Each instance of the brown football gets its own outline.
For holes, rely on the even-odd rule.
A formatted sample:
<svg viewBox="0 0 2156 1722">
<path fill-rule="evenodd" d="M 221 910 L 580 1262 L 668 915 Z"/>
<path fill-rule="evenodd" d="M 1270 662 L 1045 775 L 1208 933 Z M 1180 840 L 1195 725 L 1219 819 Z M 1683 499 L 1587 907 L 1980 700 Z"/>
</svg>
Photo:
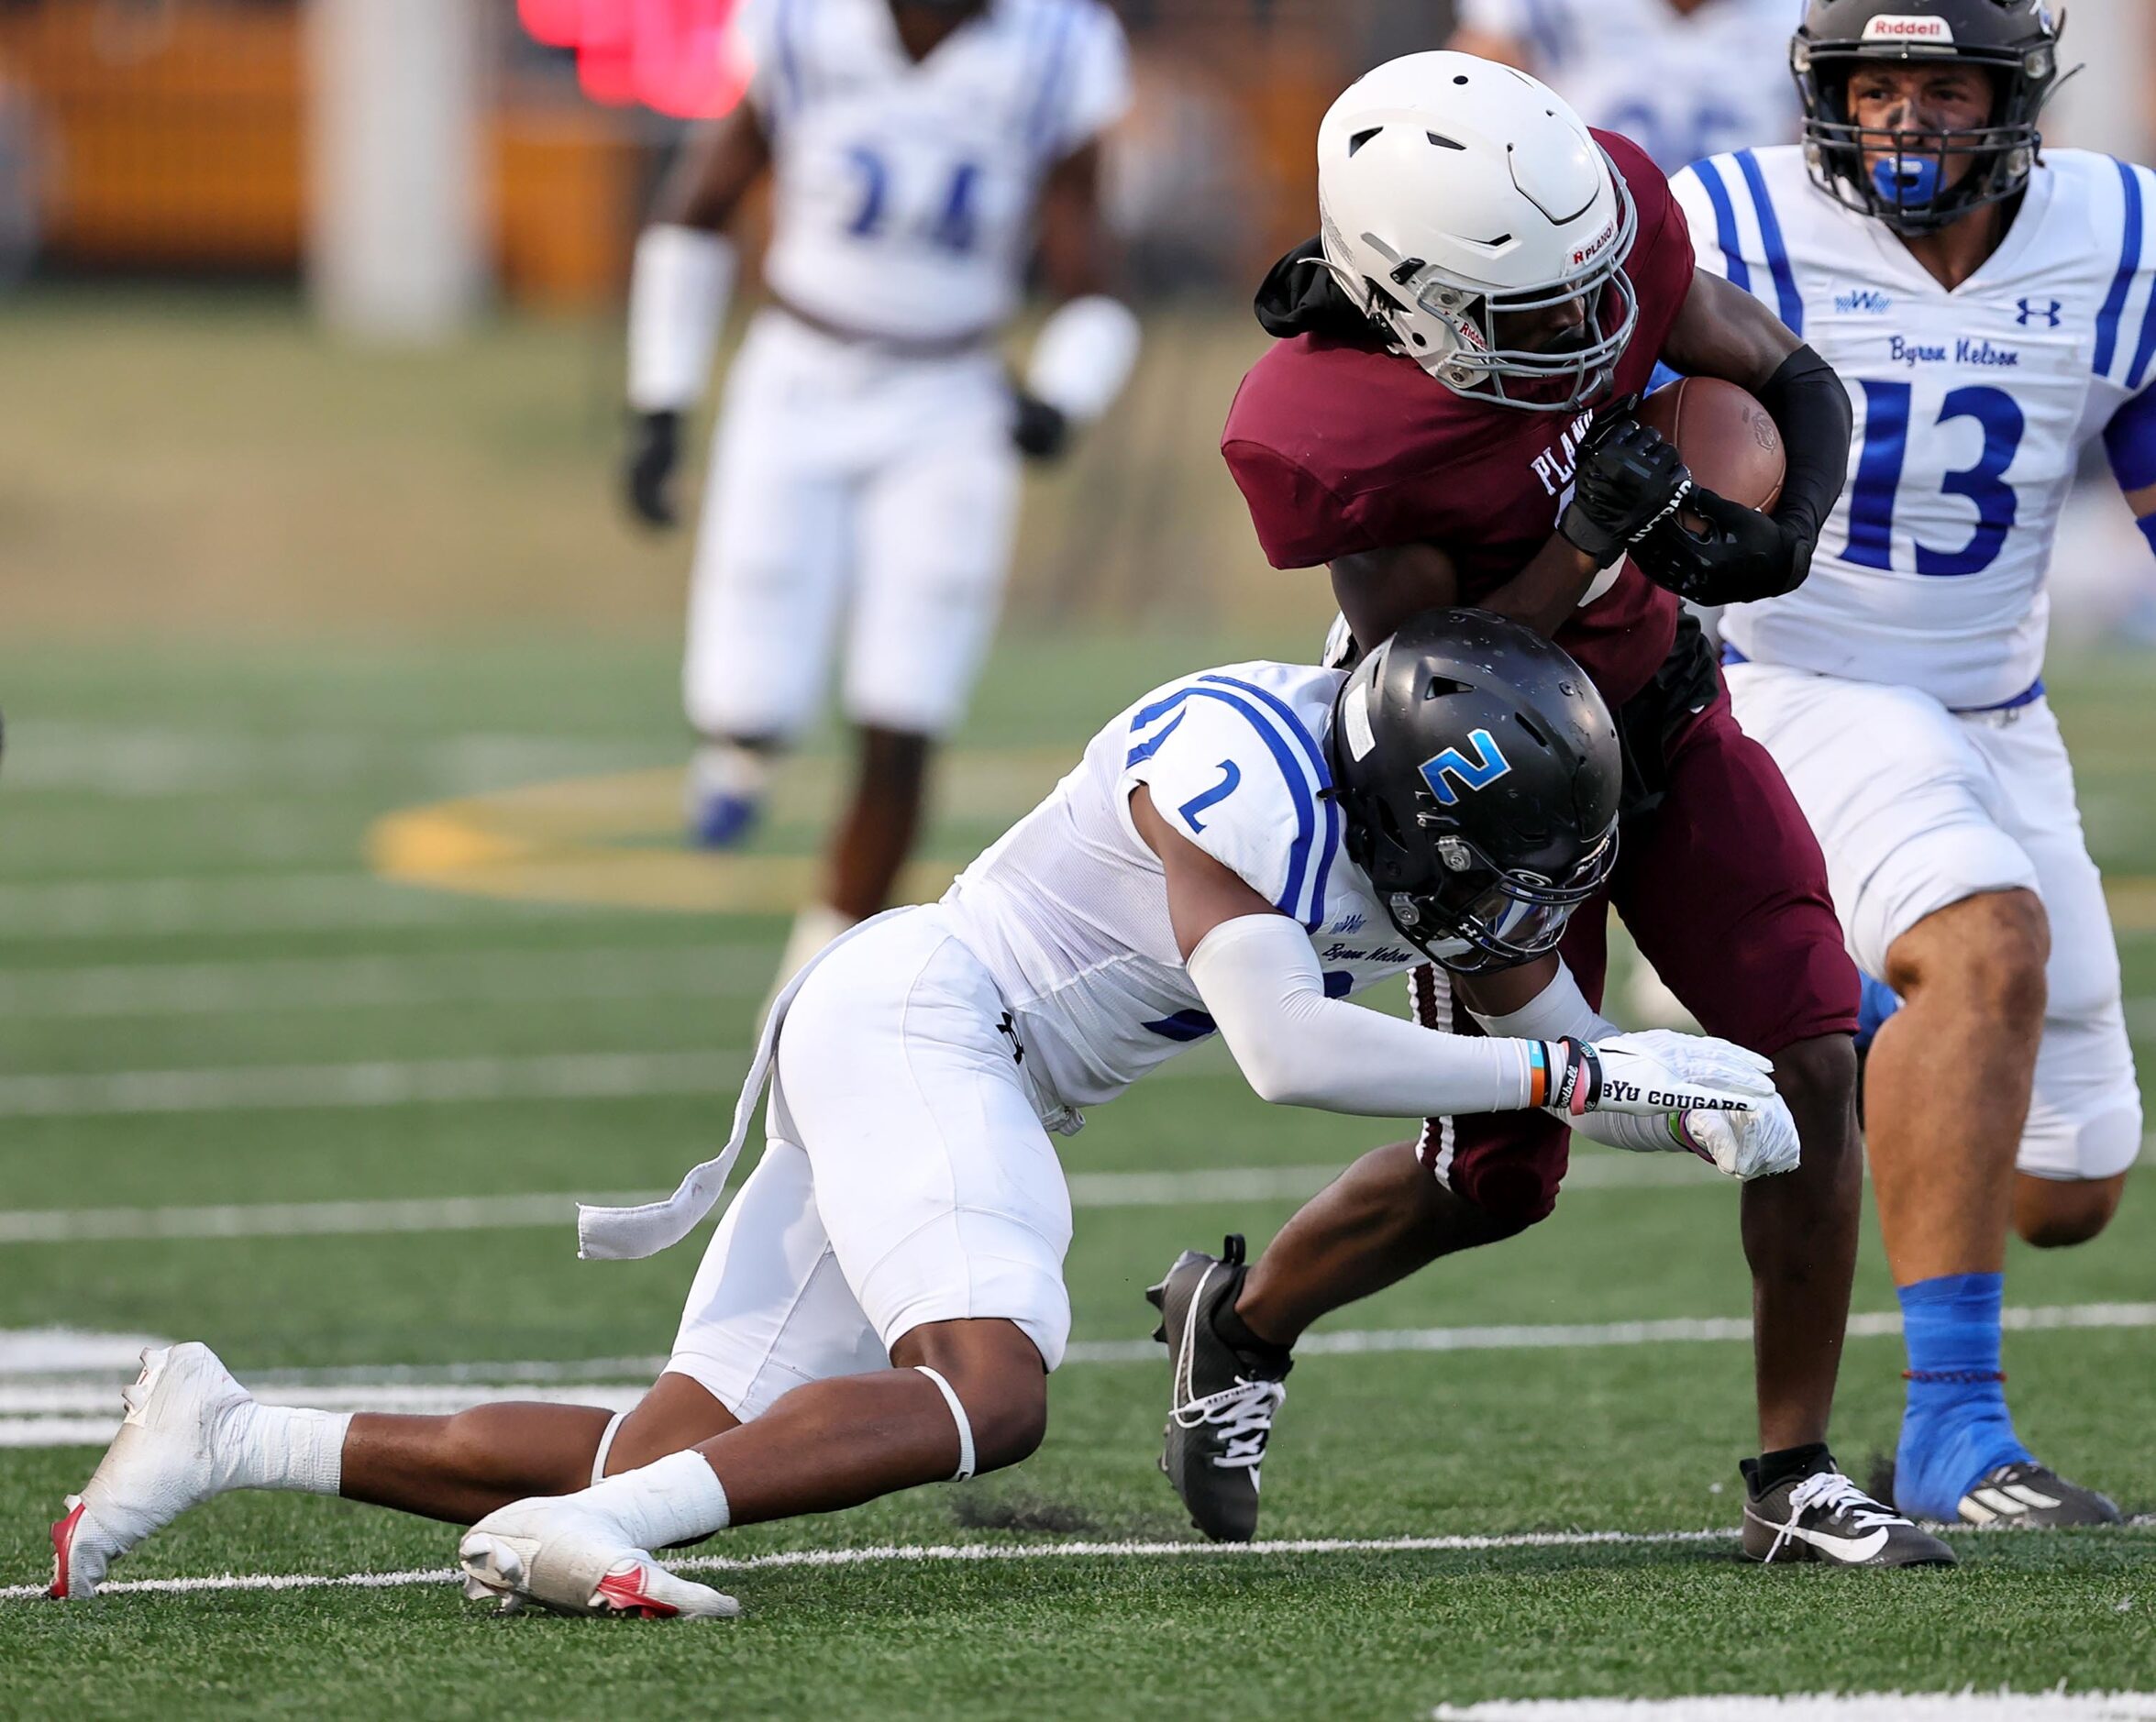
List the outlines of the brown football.
<svg viewBox="0 0 2156 1722">
<path fill-rule="evenodd" d="M 1637 415 L 1677 447 L 1697 485 L 1727 499 L 1758 510 L 1769 509 L 1778 498 L 1786 469 L 1778 429 L 1764 407 L 1744 389 L 1725 381 L 1703 376 L 1682 379 L 1645 398 Z"/>
</svg>

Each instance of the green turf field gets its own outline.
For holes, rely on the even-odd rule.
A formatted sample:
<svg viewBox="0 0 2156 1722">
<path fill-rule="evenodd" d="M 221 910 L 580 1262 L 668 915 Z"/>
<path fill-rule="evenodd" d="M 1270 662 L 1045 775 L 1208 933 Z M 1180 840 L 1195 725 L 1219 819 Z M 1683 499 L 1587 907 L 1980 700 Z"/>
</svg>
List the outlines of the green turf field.
<svg viewBox="0 0 2156 1722">
<path fill-rule="evenodd" d="M 1139 1294 L 1180 1248 L 1242 1228 L 1262 1240 L 1322 1173 L 1384 1138 L 1380 1128 L 1259 1105 L 1214 1053 L 1101 1111 L 1066 1151 L 1080 1208 L 1070 1266 L 1078 1346 L 1055 1384 L 1048 1445 L 1022 1470 L 826 1519 L 726 1534 L 702 1552 L 724 1562 L 900 1544 L 911 1556 L 756 1564 L 719 1579 L 746 1607 L 734 1624 L 673 1628 L 484 1617 L 447 1585 L 116 1593 L 93 1607 L 0 1600 L 0 1715 L 458 1715 L 1133 1716 L 1189 1712 L 1413 1717 L 1442 1703 L 1546 1695 L 2156 1686 L 2156 1533 L 1962 1536 L 1960 1571 L 1888 1575 L 1753 1571 L 1732 1559 L 1738 1460 L 1752 1441 L 1735 1192 L 1698 1167 L 1589 1152 L 1554 1220 L 1512 1244 L 1454 1261 L 1331 1323 L 1339 1350 L 1304 1357 L 1266 1470 L 1267 1536 L 1377 1546 L 1218 1555 L 1197 1544 L 1153 1464 L 1166 1389 Z M 503 1382 L 612 1398 L 633 1392 L 669 1341 L 693 1250 L 632 1265 L 575 1262 L 567 1196 L 665 1187 L 721 1134 L 780 919 L 497 900 L 378 881 L 366 868 L 370 832 L 401 808 L 668 766 L 679 754 L 669 651 L 609 640 L 412 648 L 0 648 L 7 741 L 0 822 L 0 1587 L 43 1582 L 47 1521 L 92 1465 L 128 1368 L 81 1338 L 33 1374 L 23 1330 L 210 1339 L 243 1377 L 336 1404 L 452 1404 Z M 2156 1506 L 2150 1192 L 2092 1248 L 2011 1261 L 2009 1303 L 2137 1323 L 2012 1333 L 2007 1352 L 2023 1431 L 2048 1459 L 2144 1512 Z M 2136 1030 L 2156 1039 L 2155 886 L 2146 659 L 2062 664 L 2056 675 L 2098 856 L 2115 877 Z M 314 1498 L 259 1496 L 216 1502 L 127 1562 L 117 1578 L 425 1573 L 448 1565 L 454 1532 Z M 977 761 L 1075 744 L 1129 696 L 1189 666 L 1300 642 L 1160 636 L 1106 641 L 1019 637 L 1001 650 L 966 743 Z M 1837 1443 L 1851 1470 L 1893 1440 L 1901 1351 L 1874 1325 L 1847 1354 Z M 931 850 L 959 860 L 1019 810 L 1026 771 L 958 779 Z M 805 803 L 765 839 L 772 854 L 806 850 L 815 825 Z M 671 864 L 661 820 L 605 843 Z M 1894 1307 L 1871 1238 L 1856 1307 Z"/>
</svg>

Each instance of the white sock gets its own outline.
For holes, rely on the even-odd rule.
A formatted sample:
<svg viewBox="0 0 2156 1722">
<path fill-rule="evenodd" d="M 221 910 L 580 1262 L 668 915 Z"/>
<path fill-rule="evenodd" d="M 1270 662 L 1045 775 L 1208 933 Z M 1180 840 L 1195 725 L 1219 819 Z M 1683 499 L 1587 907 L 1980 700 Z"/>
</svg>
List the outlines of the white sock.
<svg viewBox="0 0 2156 1722">
<path fill-rule="evenodd" d="M 723 795 L 755 800 L 764 796 L 772 767 L 768 752 L 751 749 L 728 742 L 707 742 L 700 745 L 691 756 L 684 784 L 689 810 L 692 814 L 704 799 Z"/>
<path fill-rule="evenodd" d="M 651 1551 L 696 1540 L 727 1527 L 731 1518 L 725 1491 L 707 1461 L 700 1453 L 690 1450 L 598 1482 L 574 1499 L 618 1521 L 632 1547 Z"/>
<path fill-rule="evenodd" d="M 284 1490 L 335 1496 L 340 1493 L 343 1447 L 353 1415 L 249 1403 L 236 1418 L 227 1458 L 227 1487 Z"/>
</svg>

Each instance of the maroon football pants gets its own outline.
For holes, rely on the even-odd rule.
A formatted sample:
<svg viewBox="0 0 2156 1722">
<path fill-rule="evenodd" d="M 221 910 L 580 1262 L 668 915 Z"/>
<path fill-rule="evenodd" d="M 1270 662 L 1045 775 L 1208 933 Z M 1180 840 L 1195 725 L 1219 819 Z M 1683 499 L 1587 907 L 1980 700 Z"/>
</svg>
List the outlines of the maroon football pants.
<svg viewBox="0 0 2156 1722">
<path fill-rule="evenodd" d="M 1643 955 L 1708 1032 L 1770 1056 L 1794 1043 L 1856 1028 L 1859 980 L 1833 908 L 1820 846 L 1771 756 L 1739 729 L 1724 690 L 1665 749 L 1666 788 L 1660 804 L 1627 822 L 1608 892 L 1576 912 L 1558 948 L 1589 1001 L 1600 1008 L 1607 969 L 1607 909 L 1613 904 Z M 1423 1164 L 1460 1197 L 1509 1224 L 1530 1225 L 1551 1213 L 1568 1163 L 1569 1126 L 1544 1111 L 1426 1120 L 1417 1149 Z M 1413 1004 L 1424 1025 L 1470 1034 L 1482 1032 L 1445 973 L 1427 966 L 1410 976 Z"/>
</svg>

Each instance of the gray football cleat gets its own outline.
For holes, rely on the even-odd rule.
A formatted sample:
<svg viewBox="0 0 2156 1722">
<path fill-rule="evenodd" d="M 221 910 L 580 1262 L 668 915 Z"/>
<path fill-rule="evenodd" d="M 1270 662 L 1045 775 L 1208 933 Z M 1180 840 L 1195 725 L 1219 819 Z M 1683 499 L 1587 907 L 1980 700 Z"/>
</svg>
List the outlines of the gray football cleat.
<svg viewBox="0 0 2156 1722">
<path fill-rule="evenodd" d="M 1163 1317 L 1153 1336 L 1168 1346 L 1172 1369 L 1171 1408 L 1165 1430 L 1161 1467 L 1187 1507 L 1196 1527 L 1216 1541 L 1248 1541 L 1255 1534 L 1258 1515 L 1261 1465 L 1273 1421 L 1285 1398 L 1284 1368 L 1270 1374 L 1221 1338 L 1212 1319 L 1224 1304 L 1231 1308 L 1245 1275 L 1244 1238 L 1233 1233 L 1225 1241 L 1222 1258 L 1188 1250 L 1146 1297 Z"/>
<path fill-rule="evenodd" d="M 1756 1490 L 1757 1461 L 1746 1460 L 1739 1465 L 1746 1485 L 1742 1533 L 1742 1555 L 1762 1564 L 1813 1562 L 1843 1567 L 1954 1566 L 1957 1558 L 1947 1545 L 1892 1508 L 1864 1493 L 1828 1460 L 1822 1468 L 1761 1491 Z"/>
<path fill-rule="evenodd" d="M 2108 1497 L 2066 1480 L 2035 1462 L 2018 1462 L 1996 1467 L 1980 1479 L 1958 1503 L 1958 1515 L 1964 1523 L 1977 1527 L 2049 1529 L 2123 1523 L 2123 1514 Z"/>
</svg>

